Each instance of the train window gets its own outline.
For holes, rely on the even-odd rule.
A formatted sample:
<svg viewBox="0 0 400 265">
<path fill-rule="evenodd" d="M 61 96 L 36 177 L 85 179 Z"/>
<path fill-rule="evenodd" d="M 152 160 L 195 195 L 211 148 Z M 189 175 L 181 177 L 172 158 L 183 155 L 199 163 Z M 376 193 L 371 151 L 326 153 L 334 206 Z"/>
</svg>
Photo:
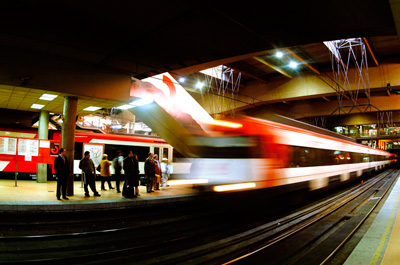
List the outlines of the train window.
<svg viewBox="0 0 400 265">
<path fill-rule="evenodd" d="M 233 136 L 231 137 L 200 137 L 196 138 L 201 142 L 201 145 L 196 145 L 192 146 L 199 153 L 200 157 L 207 158 L 257 158 L 262 157 L 257 141 L 255 137 L 241 136 Z"/>
<path fill-rule="evenodd" d="M 160 154 L 160 148 L 158 147 L 154 147 L 154 155 L 157 155 L 159 158 Z"/>
<path fill-rule="evenodd" d="M 162 154 L 164 157 L 164 154 L 166 158 L 169 159 L 169 155 L 168 148 L 163 148 L 163 154 Z"/>
<path fill-rule="evenodd" d="M 138 156 L 139 161 L 145 161 L 150 151 L 150 147 L 133 146 L 123 145 L 107 145 L 109 144 L 105 145 L 105 152 L 108 156 L 109 160 L 111 160 L 116 157 L 118 156 L 118 151 L 122 151 L 124 157 L 128 156 L 129 152 L 131 151 Z"/>
<path fill-rule="evenodd" d="M 81 142 L 75 142 L 74 153 L 74 159 L 77 160 L 81 160 L 83 157 L 83 143 Z"/>
</svg>

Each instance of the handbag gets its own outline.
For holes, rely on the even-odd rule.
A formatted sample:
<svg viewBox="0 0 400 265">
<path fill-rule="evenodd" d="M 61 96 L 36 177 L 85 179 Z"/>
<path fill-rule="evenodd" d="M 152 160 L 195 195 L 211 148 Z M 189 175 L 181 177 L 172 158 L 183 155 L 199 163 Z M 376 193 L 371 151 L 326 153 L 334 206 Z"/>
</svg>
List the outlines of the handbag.
<svg viewBox="0 0 400 265">
<path fill-rule="evenodd" d="M 99 164 L 96 169 L 98 172 L 101 172 L 101 165 Z"/>
</svg>

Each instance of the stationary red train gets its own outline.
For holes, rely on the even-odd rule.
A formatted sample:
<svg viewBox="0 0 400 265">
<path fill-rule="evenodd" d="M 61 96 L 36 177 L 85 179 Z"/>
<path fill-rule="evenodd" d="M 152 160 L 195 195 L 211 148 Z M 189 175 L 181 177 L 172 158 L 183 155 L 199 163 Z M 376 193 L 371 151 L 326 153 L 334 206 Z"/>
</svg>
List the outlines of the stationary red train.
<svg viewBox="0 0 400 265">
<path fill-rule="evenodd" d="M 121 135 L 97 133 L 88 131 L 80 131 L 78 130 L 75 135 L 74 172 L 77 177 L 82 173 L 78 167 L 79 161 L 83 156 L 84 150 L 91 150 L 92 158 L 97 165 L 100 161 L 102 153 L 108 154 L 110 160 L 117 156 L 119 150 L 123 151 L 124 155 L 128 154 L 130 150 L 137 154 L 140 162 L 139 163 L 141 173 L 144 174 L 143 164 L 149 152 L 157 154 L 161 157 L 165 154 L 170 161 L 173 161 L 174 151 L 172 146 L 162 139 L 158 137 L 135 135 Z M 34 139 L 38 139 L 38 133 L 36 129 L 22 129 L 0 128 L 0 137 L 16 137 Z M 18 161 L 17 164 L 18 179 L 35 179 L 36 175 L 36 163 L 28 161 Z M 0 162 L 0 178 L 7 179 L 13 179 L 15 176 L 15 162 L 2 159 Z M 49 131 L 50 151 L 53 158 L 57 155 L 60 147 L 61 139 L 61 131 Z M 183 163 L 174 163 L 174 171 L 178 174 L 188 172 L 190 165 Z M 54 172 L 52 163 L 50 162 L 48 172 L 48 179 L 52 181 Z"/>
</svg>

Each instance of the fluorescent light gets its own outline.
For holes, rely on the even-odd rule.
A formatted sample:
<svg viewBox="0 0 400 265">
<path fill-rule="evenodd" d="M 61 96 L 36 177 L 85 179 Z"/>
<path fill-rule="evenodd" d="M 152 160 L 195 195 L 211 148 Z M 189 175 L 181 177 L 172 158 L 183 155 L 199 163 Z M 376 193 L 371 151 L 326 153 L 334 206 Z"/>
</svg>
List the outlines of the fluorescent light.
<svg viewBox="0 0 400 265">
<path fill-rule="evenodd" d="M 292 61 L 289 63 L 289 67 L 293 68 L 293 69 L 297 68 L 298 64 L 297 62 Z"/>
<path fill-rule="evenodd" d="M 41 109 L 46 105 L 36 104 L 31 104 L 33 105 L 29 108 L 37 109 Z"/>
<path fill-rule="evenodd" d="M 149 104 L 153 102 L 153 100 L 151 99 L 140 98 L 140 99 L 135 100 L 128 104 L 130 104 L 134 106 L 141 106 Z"/>
<path fill-rule="evenodd" d="M 279 51 L 274 55 L 278 58 L 282 58 L 283 57 L 283 53 L 280 51 Z"/>
<path fill-rule="evenodd" d="M 42 100 L 51 101 L 55 99 L 57 96 L 58 98 L 58 95 L 48 94 L 44 94 L 38 99 Z"/>
<path fill-rule="evenodd" d="M 257 185 L 253 182 L 249 183 L 242 183 L 226 185 L 214 186 L 214 191 L 219 192 L 235 190 L 240 190 L 244 189 L 255 188 L 256 186 Z"/>
<path fill-rule="evenodd" d="M 203 88 L 204 84 L 202 82 L 198 82 L 196 85 L 196 88 L 201 89 Z"/>
<path fill-rule="evenodd" d="M 89 106 L 91 107 L 88 107 L 82 110 L 87 111 L 95 111 L 101 109 L 101 107 Z"/>
<path fill-rule="evenodd" d="M 128 104 L 117 107 L 117 109 L 123 109 L 124 110 L 129 109 L 135 107 L 132 105 L 126 105 Z"/>
</svg>

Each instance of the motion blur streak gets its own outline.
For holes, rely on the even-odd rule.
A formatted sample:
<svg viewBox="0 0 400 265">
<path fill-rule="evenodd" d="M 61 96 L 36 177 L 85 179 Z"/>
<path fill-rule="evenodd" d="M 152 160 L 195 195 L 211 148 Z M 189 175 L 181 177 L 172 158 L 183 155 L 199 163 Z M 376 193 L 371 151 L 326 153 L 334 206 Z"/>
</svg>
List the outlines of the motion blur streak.
<svg viewBox="0 0 400 265">
<path fill-rule="evenodd" d="M 219 192 L 235 190 L 240 190 L 244 189 L 255 188 L 256 186 L 257 185 L 253 182 L 251 183 L 244 183 L 234 184 L 226 185 L 214 186 L 214 191 Z"/>
<path fill-rule="evenodd" d="M 181 179 L 179 180 L 172 180 L 168 181 L 168 185 L 176 185 L 193 184 L 203 184 L 208 183 L 208 179 Z"/>
<path fill-rule="evenodd" d="M 226 121 L 218 120 L 214 120 L 212 121 L 202 121 L 207 124 L 208 124 L 221 126 L 233 128 L 239 128 L 243 127 L 243 125 L 239 123 L 230 122 Z"/>
</svg>

